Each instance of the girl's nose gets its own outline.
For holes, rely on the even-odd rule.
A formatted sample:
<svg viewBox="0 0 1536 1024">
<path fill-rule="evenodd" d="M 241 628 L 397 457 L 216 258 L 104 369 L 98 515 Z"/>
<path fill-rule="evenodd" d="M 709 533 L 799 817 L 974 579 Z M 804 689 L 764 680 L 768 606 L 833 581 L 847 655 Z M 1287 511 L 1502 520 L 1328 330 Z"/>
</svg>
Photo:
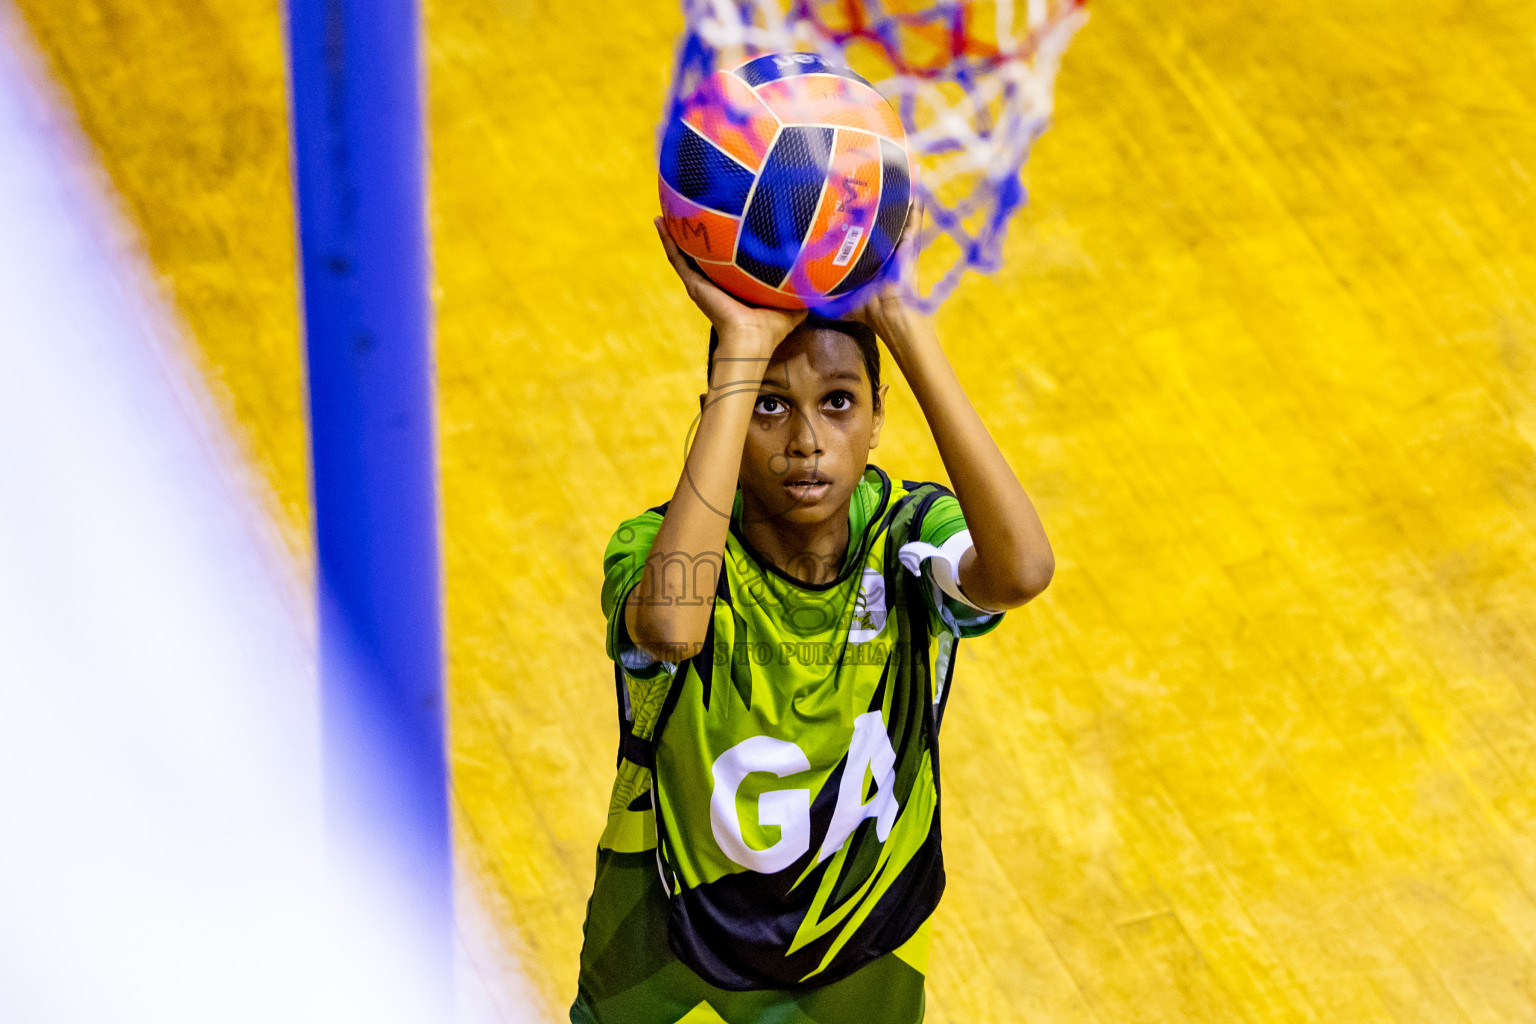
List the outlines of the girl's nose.
<svg viewBox="0 0 1536 1024">
<path fill-rule="evenodd" d="M 802 458 L 822 454 L 819 438 L 809 418 L 799 413 L 793 415 L 789 441 L 789 453 Z"/>
</svg>

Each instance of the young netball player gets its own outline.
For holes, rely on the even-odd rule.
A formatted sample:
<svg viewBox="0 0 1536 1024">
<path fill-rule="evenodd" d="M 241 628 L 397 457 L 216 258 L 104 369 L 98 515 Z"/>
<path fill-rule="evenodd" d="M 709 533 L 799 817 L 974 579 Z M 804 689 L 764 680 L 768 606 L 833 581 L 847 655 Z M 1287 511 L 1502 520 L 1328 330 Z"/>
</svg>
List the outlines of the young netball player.
<svg viewBox="0 0 1536 1024">
<path fill-rule="evenodd" d="M 943 891 L 939 731 L 960 638 L 979 636 L 1046 587 L 1053 556 L 1031 502 L 962 390 L 930 326 L 888 292 L 846 322 L 740 304 L 692 268 L 662 230 L 662 244 L 689 294 L 712 323 L 708 382 L 695 435 L 671 500 L 622 523 L 606 548 L 602 597 L 622 728 L 619 764 L 586 921 L 573 1022 L 607 1024 L 915 1024 L 923 1018 L 929 920 Z M 882 339 L 920 402 L 954 488 L 901 480 L 866 462 L 884 423 L 886 393 L 875 335 Z"/>
</svg>

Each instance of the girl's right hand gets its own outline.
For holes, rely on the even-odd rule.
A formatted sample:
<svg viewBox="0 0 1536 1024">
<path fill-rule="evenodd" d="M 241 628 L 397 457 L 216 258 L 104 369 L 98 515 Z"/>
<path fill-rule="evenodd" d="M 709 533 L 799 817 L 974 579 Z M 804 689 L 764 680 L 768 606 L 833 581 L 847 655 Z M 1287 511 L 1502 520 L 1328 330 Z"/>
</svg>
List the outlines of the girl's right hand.
<svg viewBox="0 0 1536 1024">
<path fill-rule="evenodd" d="M 742 303 L 692 267 L 665 230 L 662 218 L 656 217 L 655 224 L 669 262 L 684 284 L 690 298 L 708 318 L 721 338 L 721 344 L 745 348 L 744 354 L 769 356 L 778 345 L 807 315 L 807 310 L 784 310 L 767 307 L 756 307 Z"/>
</svg>

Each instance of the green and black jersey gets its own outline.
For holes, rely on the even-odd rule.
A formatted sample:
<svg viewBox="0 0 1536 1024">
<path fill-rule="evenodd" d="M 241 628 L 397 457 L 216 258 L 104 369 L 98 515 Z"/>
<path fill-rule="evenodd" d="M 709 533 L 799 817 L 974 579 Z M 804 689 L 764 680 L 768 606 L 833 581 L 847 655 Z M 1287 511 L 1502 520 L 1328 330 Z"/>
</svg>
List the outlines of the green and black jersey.
<svg viewBox="0 0 1536 1024">
<path fill-rule="evenodd" d="M 987 633 L 1003 618 L 949 598 L 905 544 L 938 544 L 966 528 L 956 498 L 938 483 L 894 482 L 871 464 L 850 500 L 850 544 L 838 577 L 815 586 L 793 579 L 756 554 L 741 532 L 739 492 L 719 574 L 715 562 L 667 565 L 716 595 L 704 649 L 684 663 L 655 662 L 628 641 L 624 603 L 641 578 L 665 505 L 622 523 L 607 548 L 602 599 L 615 669 L 621 733 L 620 760 L 585 929 L 578 994 L 570 1015 L 577 1024 L 698 1024 L 709 1021 L 827 1024 L 914 1024 L 922 1018 L 928 920 L 945 885 L 940 843 L 938 733 L 959 638 Z"/>
</svg>

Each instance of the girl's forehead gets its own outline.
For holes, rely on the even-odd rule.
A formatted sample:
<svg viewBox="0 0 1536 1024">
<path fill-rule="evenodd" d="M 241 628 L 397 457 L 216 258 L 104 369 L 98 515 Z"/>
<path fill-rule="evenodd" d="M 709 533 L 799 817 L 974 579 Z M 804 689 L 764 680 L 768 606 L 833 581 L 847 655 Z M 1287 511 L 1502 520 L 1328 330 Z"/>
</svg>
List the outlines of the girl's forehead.
<svg viewBox="0 0 1536 1024">
<path fill-rule="evenodd" d="M 776 349 L 765 375 L 765 382 L 787 386 L 797 380 L 811 381 L 829 378 L 843 378 L 859 381 L 866 379 L 862 355 L 854 339 L 839 331 L 825 328 L 811 330 L 792 332 Z"/>
</svg>

